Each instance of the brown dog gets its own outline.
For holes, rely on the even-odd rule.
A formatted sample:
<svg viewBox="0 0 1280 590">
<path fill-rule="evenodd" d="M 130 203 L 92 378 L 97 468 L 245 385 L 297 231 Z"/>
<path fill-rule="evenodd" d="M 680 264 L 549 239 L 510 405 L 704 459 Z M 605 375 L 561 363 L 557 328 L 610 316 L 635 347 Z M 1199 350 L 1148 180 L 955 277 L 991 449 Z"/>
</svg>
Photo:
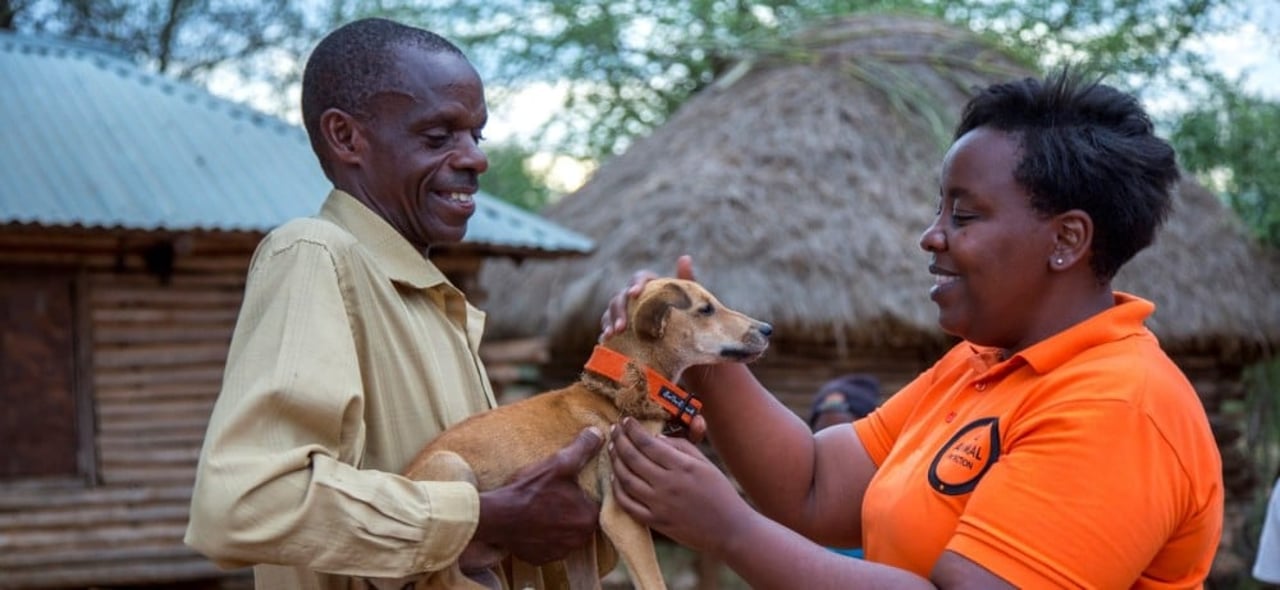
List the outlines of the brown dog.
<svg viewBox="0 0 1280 590">
<path fill-rule="evenodd" d="M 771 326 L 723 306 L 712 294 L 695 282 L 676 279 L 649 280 L 641 294 L 629 303 L 627 328 L 598 346 L 579 381 L 565 388 L 537 395 L 472 416 L 442 433 L 419 454 L 405 473 L 415 480 L 469 480 L 483 491 L 503 486 L 519 469 L 546 458 L 571 442 L 584 429 L 594 424 L 604 434 L 624 416 L 633 416 L 655 434 L 672 418 L 688 423 L 701 405 L 673 384 L 690 365 L 754 361 L 767 349 Z M 623 559 L 638 589 L 646 590 L 665 589 L 650 531 L 627 515 L 613 500 L 610 462 L 604 447 L 579 474 L 579 484 L 588 495 L 601 503 L 600 528 Z M 589 546 L 565 560 L 573 589 L 601 587 L 595 549 Z M 476 582 L 462 581 L 460 587 L 485 587 Z M 451 579 L 466 580 L 454 570 Z"/>
</svg>

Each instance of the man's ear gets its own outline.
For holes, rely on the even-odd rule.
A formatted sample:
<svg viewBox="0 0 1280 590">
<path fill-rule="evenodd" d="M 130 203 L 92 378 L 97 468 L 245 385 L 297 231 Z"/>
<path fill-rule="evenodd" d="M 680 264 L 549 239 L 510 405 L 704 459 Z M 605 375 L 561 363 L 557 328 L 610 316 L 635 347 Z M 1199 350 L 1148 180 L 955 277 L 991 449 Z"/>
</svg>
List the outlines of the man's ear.
<svg viewBox="0 0 1280 590">
<path fill-rule="evenodd" d="M 353 116 L 337 108 L 330 108 L 321 114 L 319 128 L 325 144 L 330 152 L 335 163 L 351 165 L 359 162 L 364 142 L 361 125 Z"/>
<path fill-rule="evenodd" d="M 1055 224 L 1055 245 L 1049 263 L 1055 268 L 1061 269 L 1072 266 L 1078 261 L 1086 259 L 1092 246 L 1093 224 L 1091 217 L 1085 212 L 1077 209 L 1073 209 L 1058 215 Z"/>
<path fill-rule="evenodd" d="M 691 305 L 691 298 L 678 285 L 668 284 L 655 292 L 644 295 L 637 305 L 632 324 L 637 335 L 643 339 L 654 340 L 660 339 L 663 335 L 669 312 L 673 307 L 686 308 Z"/>
</svg>

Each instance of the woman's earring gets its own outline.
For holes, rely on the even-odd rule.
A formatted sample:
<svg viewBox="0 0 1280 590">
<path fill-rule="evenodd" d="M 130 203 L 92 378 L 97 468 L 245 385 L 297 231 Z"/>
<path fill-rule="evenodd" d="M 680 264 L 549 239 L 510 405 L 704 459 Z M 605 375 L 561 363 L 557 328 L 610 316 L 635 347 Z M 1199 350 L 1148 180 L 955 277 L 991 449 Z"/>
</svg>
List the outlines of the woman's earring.
<svg viewBox="0 0 1280 590">
<path fill-rule="evenodd" d="M 1064 261 L 1064 259 L 1062 258 L 1057 258 L 1056 260 L 1055 258 L 1055 263 L 1060 266 L 1063 265 Z"/>
</svg>

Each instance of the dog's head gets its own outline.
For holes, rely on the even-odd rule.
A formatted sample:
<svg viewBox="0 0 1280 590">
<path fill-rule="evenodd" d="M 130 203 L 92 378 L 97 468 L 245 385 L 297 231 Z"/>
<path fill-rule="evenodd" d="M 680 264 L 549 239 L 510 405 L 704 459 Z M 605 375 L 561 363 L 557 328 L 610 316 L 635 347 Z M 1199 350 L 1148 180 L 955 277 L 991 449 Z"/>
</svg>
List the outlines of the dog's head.
<svg viewBox="0 0 1280 590">
<path fill-rule="evenodd" d="M 633 332 L 635 349 L 628 352 L 634 357 L 646 357 L 645 362 L 655 367 L 663 367 L 676 374 L 693 365 L 727 362 L 750 362 L 759 358 L 767 349 L 772 328 L 769 324 L 752 318 L 725 306 L 711 293 L 695 281 L 666 278 L 648 281 L 640 295 L 629 303 L 628 331 Z"/>
</svg>

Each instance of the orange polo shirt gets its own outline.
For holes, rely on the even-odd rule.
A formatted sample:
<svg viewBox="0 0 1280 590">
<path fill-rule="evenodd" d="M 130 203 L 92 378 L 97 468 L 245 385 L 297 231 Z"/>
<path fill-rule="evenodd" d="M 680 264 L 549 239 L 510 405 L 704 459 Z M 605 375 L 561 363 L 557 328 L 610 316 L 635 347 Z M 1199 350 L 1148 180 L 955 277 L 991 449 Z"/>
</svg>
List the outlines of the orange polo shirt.
<svg viewBox="0 0 1280 590">
<path fill-rule="evenodd" d="M 1155 306 L 1130 294 L 1116 293 L 1116 306 L 1000 362 L 995 351 L 961 343 L 871 415 L 854 423 L 855 431 L 878 468 L 861 507 L 866 558 L 928 576 L 942 551 L 952 549 L 1020 588 L 1199 588 L 1208 574 L 1222 532 L 1223 490 L 1219 452 L 1197 393 L 1143 324 Z"/>
</svg>

